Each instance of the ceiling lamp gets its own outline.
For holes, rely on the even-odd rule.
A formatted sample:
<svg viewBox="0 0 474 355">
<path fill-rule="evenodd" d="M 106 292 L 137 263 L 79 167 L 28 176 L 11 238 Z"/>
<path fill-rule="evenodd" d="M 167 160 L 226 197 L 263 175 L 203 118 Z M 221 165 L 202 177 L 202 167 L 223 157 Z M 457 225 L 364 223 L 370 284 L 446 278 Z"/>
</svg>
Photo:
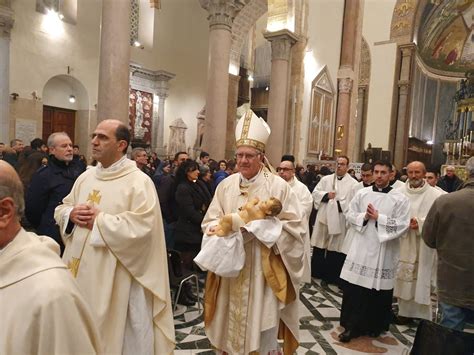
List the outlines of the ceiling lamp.
<svg viewBox="0 0 474 355">
<path fill-rule="evenodd" d="M 76 101 L 76 99 L 74 95 L 70 95 L 69 98 L 69 102 L 71 103 L 75 103 Z"/>
</svg>

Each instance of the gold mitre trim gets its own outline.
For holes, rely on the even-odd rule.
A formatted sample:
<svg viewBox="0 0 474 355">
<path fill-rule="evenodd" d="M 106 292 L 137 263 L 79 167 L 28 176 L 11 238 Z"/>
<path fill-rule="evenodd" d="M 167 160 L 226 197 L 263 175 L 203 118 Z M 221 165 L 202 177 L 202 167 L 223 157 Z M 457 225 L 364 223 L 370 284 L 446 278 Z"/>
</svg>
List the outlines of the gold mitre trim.
<svg viewBox="0 0 474 355">
<path fill-rule="evenodd" d="M 265 144 L 259 141 L 252 139 L 246 138 L 242 138 L 237 141 L 236 144 L 237 147 L 244 146 L 250 146 L 255 148 L 263 152 L 265 151 Z"/>
</svg>

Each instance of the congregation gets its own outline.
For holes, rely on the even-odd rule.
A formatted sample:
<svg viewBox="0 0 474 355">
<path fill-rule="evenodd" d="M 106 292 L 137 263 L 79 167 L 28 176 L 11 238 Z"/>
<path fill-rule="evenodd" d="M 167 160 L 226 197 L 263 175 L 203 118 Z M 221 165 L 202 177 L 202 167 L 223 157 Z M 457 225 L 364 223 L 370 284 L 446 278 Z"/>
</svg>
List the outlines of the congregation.
<svg viewBox="0 0 474 355">
<path fill-rule="evenodd" d="M 2 308 L 11 336 L 1 336 L 0 349 L 8 353 L 71 353 L 170 353 L 175 348 L 172 302 L 187 306 L 199 303 L 193 282 L 185 281 L 177 299 L 175 285 L 169 283 L 168 275 L 177 265 L 169 265 L 168 253 L 178 251 L 180 273 L 190 270 L 204 277 L 206 273 L 204 322 L 207 336 L 214 347 L 223 353 L 294 353 L 298 347 L 298 293 L 303 284 L 319 278 L 323 283 L 336 285 L 343 293 L 340 324 L 344 329 L 339 335 L 339 342 L 347 343 L 362 336 L 377 338 L 389 329 L 390 324 L 421 324 L 420 320 L 434 320 L 433 295 L 441 310 L 441 325 L 461 332 L 472 319 L 472 228 L 474 157 L 467 161 L 468 180 L 463 182 L 449 165 L 442 177 L 419 161 L 411 162 L 399 172 L 387 160 L 362 164 L 357 175 L 346 155 L 337 157 L 334 171 L 331 164 L 300 166 L 292 155 L 284 155 L 275 170 L 263 155 L 271 128 L 250 110 L 237 123 L 235 160 L 215 160 L 203 151 L 195 161 L 183 150 L 169 159 L 161 159 L 139 147 L 130 149 L 130 131 L 118 120 L 103 120 L 92 133 L 92 160 L 88 166 L 66 132 L 54 132 L 45 142 L 35 138 L 28 147 L 19 139 L 12 140 L 10 147 L 0 144 L 1 215 L 0 266 L 9 276 L 0 285 L 0 292 L 7 292 Z M 35 320 L 29 333 L 16 333 L 14 311 L 25 304 L 31 301 L 33 312 L 47 313 L 48 335 L 43 335 L 39 330 L 46 325 Z M 249 216 L 257 215 L 254 209 L 270 197 L 282 202 L 277 216 L 244 220 L 236 211 L 246 208 Z M 35 283 L 46 299 L 53 293 L 62 301 L 11 297 L 9 287 L 32 287 Z M 220 218 L 228 213 L 232 223 L 222 239 L 213 235 Z M 80 344 L 68 335 L 68 326 L 81 333 L 87 341 Z M 18 265 L 27 260 L 34 265 L 24 275 Z M 398 314 L 394 313 L 392 299 L 396 299 Z M 254 206 L 246 205 L 253 199 L 257 199 Z M 46 282 L 47 288 L 41 289 L 40 282 Z"/>
</svg>

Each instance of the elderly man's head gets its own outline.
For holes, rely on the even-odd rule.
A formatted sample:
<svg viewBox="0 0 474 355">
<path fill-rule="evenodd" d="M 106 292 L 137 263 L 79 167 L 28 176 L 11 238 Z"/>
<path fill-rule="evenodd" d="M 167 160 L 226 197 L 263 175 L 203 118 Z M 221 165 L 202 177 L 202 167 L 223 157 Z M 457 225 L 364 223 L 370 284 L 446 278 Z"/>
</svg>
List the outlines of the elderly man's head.
<svg viewBox="0 0 474 355">
<path fill-rule="evenodd" d="M 148 164 L 148 156 L 146 151 L 144 148 L 138 147 L 139 148 L 134 148 L 131 153 L 131 159 L 135 161 L 137 165 L 138 168 L 141 169 Z"/>
<path fill-rule="evenodd" d="M 0 249 L 7 245 L 16 235 L 21 227 L 20 224 L 20 219 L 24 211 L 24 202 L 23 187 L 18 175 L 11 165 L 5 162 L 0 160 Z"/>
<path fill-rule="evenodd" d="M 250 179 L 257 175 L 262 167 L 263 153 L 259 150 L 253 147 L 249 146 L 239 146 L 236 151 L 236 155 L 237 168 L 244 178 Z"/>
<path fill-rule="evenodd" d="M 72 142 L 69 136 L 64 132 L 56 132 L 51 134 L 48 138 L 47 143 L 49 150 L 50 154 L 51 154 L 57 159 L 64 162 L 68 163 L 73 160 L 73 147 Z"/>
<path fill-rule="evenodd" d="M 454 177 L 455 175 L 455 170 L 454 166 L 447 166 L 446 169 L 446 176 L 450 178 Z"/>
<path fill-rule="evenodd" d="M 407 165 L 407 168 L 408 182 L 411 188 L 418 188 L 424 185 L 424 178 L 426 173 L 426 169 L 425 164 L 419 161 L 413 161 Z"/>
<path fill-rule="evenodd" d="M 10 147 L 17 153 L 21 153 L 24 149 L 24 144 L 22 140 L 20 139 L 13 139 L 10 143 Z"/>
</svg>

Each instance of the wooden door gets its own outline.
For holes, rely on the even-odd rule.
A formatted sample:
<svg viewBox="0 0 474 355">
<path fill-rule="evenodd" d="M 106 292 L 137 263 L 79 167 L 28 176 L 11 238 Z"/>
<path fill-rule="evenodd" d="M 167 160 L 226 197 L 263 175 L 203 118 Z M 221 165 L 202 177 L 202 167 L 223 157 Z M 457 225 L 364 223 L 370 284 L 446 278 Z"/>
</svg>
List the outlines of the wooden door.
<svg viewBox="0 0 474 355">
<path fill-rule="evenodd" d="M 76 111 L 60 108 L 49 106 L 43 106 L 43 140 L 46 142 L 50 134 L 56 132 L 65 132 L 68 134 L 72 141 L 74 141 L 75 127 L 75 115 Z"/>
</svg>

